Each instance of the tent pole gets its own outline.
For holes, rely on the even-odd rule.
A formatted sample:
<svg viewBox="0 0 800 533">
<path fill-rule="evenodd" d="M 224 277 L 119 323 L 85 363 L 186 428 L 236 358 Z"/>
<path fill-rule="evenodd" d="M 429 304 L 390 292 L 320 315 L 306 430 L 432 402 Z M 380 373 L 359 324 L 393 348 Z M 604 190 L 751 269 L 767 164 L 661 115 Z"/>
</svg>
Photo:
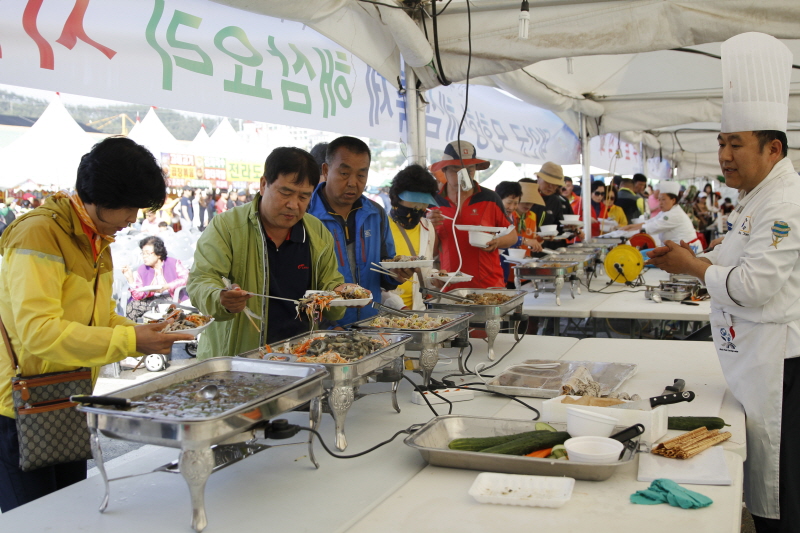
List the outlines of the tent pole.
<svg viewBox="0 0 800 533">
<path fill-rule="evenodd" d="M 425 156 L 424 151 L 420 152 L 420 147 L 419 138 L 420 130 L 418 122 L 419 115 L 418 110 L 418 93 L 416 89 L 417 77 L 410 65 L 406 62 L 405 67 L 405 100 L 406 104 L 405 109 L 407 128 L 406 148 L 407 152 L 407 164 L 417 163 L 424 164 Z"/>
<path fill-rule="evenodd" d="M 587 118 L 583 113 L 579 113 L 581 150 L 582 174 L 581 186 L 582 196 L 582 201 L 581 201 L 583 213 L 585 240 L 592 238 L 591 225 L 592 216 L 591 201 L 591 185 L 590 162 L 590 141 L 588 135 L 586 122 Z"/>
<path fill-rule="evenodd" d="M 424 167 L 427 167 L 427 141 L 426 136 L 427 132 L 426 111 L 427 104 L 424 91 L 418 91 L 414 91 L 417 95 L 417 126 L 418 130 L 417 141 L 418 149 L 416 162 Z"/>
</svg>

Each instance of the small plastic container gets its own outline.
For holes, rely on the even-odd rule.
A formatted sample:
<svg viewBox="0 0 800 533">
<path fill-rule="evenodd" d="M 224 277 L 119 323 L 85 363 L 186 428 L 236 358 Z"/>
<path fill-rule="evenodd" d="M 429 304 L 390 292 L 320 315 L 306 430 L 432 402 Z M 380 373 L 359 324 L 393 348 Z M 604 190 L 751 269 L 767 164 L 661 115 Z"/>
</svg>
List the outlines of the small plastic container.
<svg viewBox="0 0 800 533">
<path fill-rule="evenodd" d="M 617 440 L 605 437 L 586 436 L 582 437 L 576 437 L 566 440 L 564 444 L 570 461 L 586 463 L 605 464 L 617 462 L 624 448 L 623 444 Z"/>
<path fill-rule="evenodd" d="M 539 231 L 543 233 L 549 233 L 556 232 L 558 231 L 558 227 L 555 223 L 551 225 L 543 225 L 539 227 Z"/>
<path fill-rule="evenodd" d="M 562 216 L 563 222 L 575 224 L 580 222 L 580 215 L 569 215 L 565 214 L 563 215 Z"/>
<path fill-rule="evenodd" d="M 494 235 L 485 232 L 475 231 L 469 231 L 469 241 L 472 246 L 480 248 L 485 248 L 488 242 L 494 239 Z"/>
<path fill-rule="evenodd" d="M 509 257 L 513 259 L 524 259 L 525 256 L 527 251 L 526 249 L 516 249 L 510 248 L 506 250 L 506 252 Z"/>
<path fill-rule="evenodd" d="M 468 493 L 478 502 L 505 505 L 557 508 L 570 500 L 575 483 L 575 478 L 560 477 L 506 474 L 486 472 L 478 475 Z"/>
<path fill-rule="evenodd" d="M 567 407 L 567 431 L 573 437 L 593 436 L 602 437 L 609 437 L 612 433 L 615 427 L 619 424 L 619 420 L 610 416 L 580 409 L 575 407 Z"/>
</svg>

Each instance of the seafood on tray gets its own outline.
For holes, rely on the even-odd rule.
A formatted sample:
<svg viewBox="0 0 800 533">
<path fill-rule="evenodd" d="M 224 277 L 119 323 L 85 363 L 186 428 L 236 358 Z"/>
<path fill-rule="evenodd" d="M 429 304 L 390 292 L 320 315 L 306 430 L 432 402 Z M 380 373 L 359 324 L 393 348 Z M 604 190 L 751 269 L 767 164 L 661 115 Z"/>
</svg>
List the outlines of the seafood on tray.
<svg viewBox="0 0 800 533">
<path fill-rule="evenodd" d="M 465 298 L 471 300 L 471 302 L 460 302 L 466 305 L 500 305 L 507 302 L 515 296 L 501 293 L 484 293 L 480 294 L 474 293 L 470 293 L 463 296 Z"/>
<path fill-rule="evenodd" d="M 349 363 L 362 358 L 388 345 L 389 341 L 368 336 L 358 332 L 349 332 L 337 335 L 318 336 L 294 345 L 286 344 L 273 350 L 268 345 L 263 348 L 264 355 L 268 360 L 285 361 L 286 357 L 279 354 L 288 354 L 296 356 L 295 362 L 302 363 L 321 363 L 334 364 Z"/>
<path fill-rule="evenodd" d="M 172 304 L 168 309 L 164 317 L 155 322 L 165 322 L 170 319 L 175 320 L 161 331 L 164 333 L 176 332 L 184 330 L 188 330 L 198 328 L 206 325 L 212 320 L 211 316 L 199 314 L 187 313 L 182 310 L 177 308 Z"/>
<path fill-rule="evenodd" d="M 453 321 L 452 318 L 441 316 L 434 316 L 414 314 L 408 317 L 386 316 L 378 316 L 369 323 L 370 327 L 386 328 L 415 329 L 425 330 L 430 329 L 435 329 Z"/>
</svg>

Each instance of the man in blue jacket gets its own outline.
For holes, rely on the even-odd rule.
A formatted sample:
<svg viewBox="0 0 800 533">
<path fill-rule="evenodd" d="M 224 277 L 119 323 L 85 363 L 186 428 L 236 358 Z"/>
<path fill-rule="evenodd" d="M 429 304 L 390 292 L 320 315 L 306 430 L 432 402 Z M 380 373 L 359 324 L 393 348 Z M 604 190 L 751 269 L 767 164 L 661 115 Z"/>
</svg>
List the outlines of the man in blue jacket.
<svg viewBox="0 0 800 533">
<path fill-rule="evenodd" d="M 321 220 L 334 237 L 336 254 L 340 272 L 348 283 L 355 283 L 371 291 L 375 301 L 381 302 L 381 289 L 392 290 L 411 276 L 412 271 L 397 269 L 395 278 L 372 271 L 372 263 L 395 257 L 395 246 L 386 213 L 380 205 L 363 195 L 367 182 L 371 157 L 369 147 L 362 141 L 354 137 L 344 136 L 336 139 L 328 145 L 322 171 L 325 181 L 319 184 L 313 195 L 308 212 Z M 367 318 L 378 313 L 371 307 L 349 308 L 338 324 L 343 325 Z"/>
</svg>

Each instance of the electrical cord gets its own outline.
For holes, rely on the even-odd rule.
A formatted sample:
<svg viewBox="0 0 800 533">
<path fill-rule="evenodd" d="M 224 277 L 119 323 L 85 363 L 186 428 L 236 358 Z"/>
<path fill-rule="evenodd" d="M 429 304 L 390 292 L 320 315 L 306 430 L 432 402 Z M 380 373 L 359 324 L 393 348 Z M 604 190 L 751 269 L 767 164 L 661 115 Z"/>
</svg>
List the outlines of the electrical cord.
<svg viewBox="0 0 800 533">
<path fill-rule="evenodd" d="M 448 80 L 444 72 L 441 57 L 439 46 L 438 30 L 438 26 L 436 8 L 436 4 L 437 0 L 431 0 L 431 15 L 433 27 L 434 45 L 434 49 L 436 61 L 438 68 L 436 71 L 437 77 L 439 81 L 443 86 L 447 86 L 451 84 L 451 80 Z M 469 7 L 469 2 L 467 2 L 467 3 Z"/>
<path fill-rule="evenodd" d="M 418 392 L 435 416 L 440 416 L 439 414 L 433 407 L 423 392 L 422 388 L 415 383 L 408 377 L 404 373 L 402 377 L 411 383 L 415 390 Z M 430 393 L 439 398 L 448 404 L 449 404 L 448 415 L 452 413 L 452 402 L 444 397 L 435 392 L 435 388 L 431 389 L 435 380 L 431 379 L 428 388 Z"/>
<path fill-rule="evenodd" d="M 307 431 L 315 435 L 326 452 L 332 456 L 341 459 L 350 459 L 359 457 L 371 452 L 393 441 L 398 436 L 402 434 L 410 434 L 416 431 L 425 424 L 415 424 L 405 429 L 399 431 L 390 438 L 366 450 L 355 454 L 347 455 L 338 454 L 329 449 L 319 432 L 310 428 L 298 426 L 299 430 Z"/>
<path fill-rule="evenodd" d="M 459 377 L 477 375 L 475 371 L 470 371 L 467 366 L 468 359 L 472 352 L 470 349 L 470 354 L 464 359 L 463 364 L 465 371 L 464 373 L 454 373 L 443 376 L 442 381 L 447 387 L 460 387 L 460 385 L 456 385 L 453 381 L 448 381 L 447 378 L 454 377 Z M 512 346 L 508 351 L 490 365 L 484 368 L 483 370 L 488 370 L 499 364 L 505 357 L 509 355 L 520 342 L 525 338 L 526 334 L 523 334 Z M 469 348 L 473 348 L 471 344 Z M 527 320 L 525 322 L 527 326 Z"/>
<path fill-rule="evenodd" d="M 476 382 L 474 383 L 468 383 L 463 385 L 459 385 L 458 388 L 497 395 L 513 400 L 536 413 L 536 417 L 532 420 L 537 420 L 540 418 L 541 414 L 539 410 L 526 403 L 519 399 L 515 396 L 499 392 L 486 389 L 478 389 L 471 386 L 474 385 L 486 385 L 483 383 Z"/>
</svg>

